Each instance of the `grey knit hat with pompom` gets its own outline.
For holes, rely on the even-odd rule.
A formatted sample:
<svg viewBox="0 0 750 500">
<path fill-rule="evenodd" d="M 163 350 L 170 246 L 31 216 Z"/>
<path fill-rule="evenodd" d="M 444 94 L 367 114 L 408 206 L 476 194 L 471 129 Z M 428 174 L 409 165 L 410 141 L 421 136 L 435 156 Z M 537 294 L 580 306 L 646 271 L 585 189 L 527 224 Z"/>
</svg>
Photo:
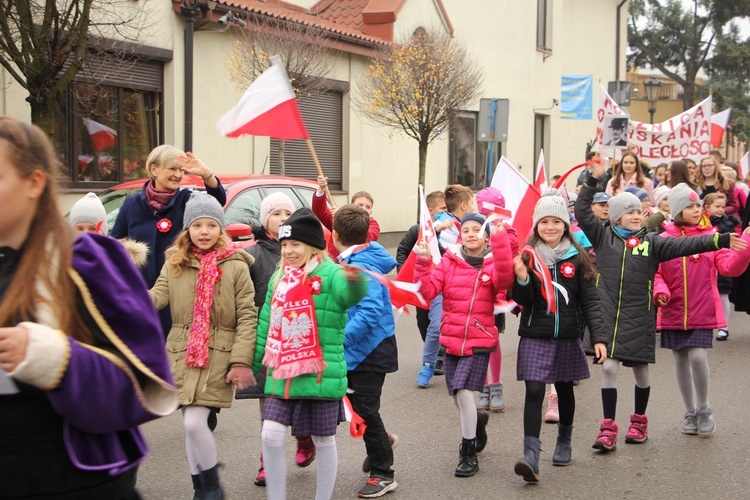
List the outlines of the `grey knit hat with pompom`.
<svg viewBox="0 0 750 500">
<path fill-rule="evenodd" d="M 568 209 L 568 205 L 565 199 L 557 189 L 551 188 L 547 188 L 544 192 L 535 207 L 533 215 L 533 228 L 535 228 L 541 219 L 548 216 L 555 217 L 563 221 L 568 229 L 570 226 L 570 219 Z"/>
</svg>

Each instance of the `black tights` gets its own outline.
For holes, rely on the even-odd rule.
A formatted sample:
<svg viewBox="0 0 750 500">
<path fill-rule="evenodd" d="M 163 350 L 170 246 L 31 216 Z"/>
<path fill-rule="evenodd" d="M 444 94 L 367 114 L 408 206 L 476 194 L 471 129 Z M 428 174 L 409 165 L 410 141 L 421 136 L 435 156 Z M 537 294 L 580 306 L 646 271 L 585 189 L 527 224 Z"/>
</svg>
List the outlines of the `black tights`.
<svg viewBox="0 0 750 500">
<path fill-rule="evenodd" d="M 538 438 L 540 434 L 542 418 L 542 407 L 545 394 L 546 384 L 534 381 L 525 381 L 526 390 L 524 412 L 524 435 Z M 554 384 L 558 395 L 558 405 L 561 425 L 572 425 L 575 411 L 575 398 L 573 388 L 573 382 L 560 382 Z"/>
</svg>

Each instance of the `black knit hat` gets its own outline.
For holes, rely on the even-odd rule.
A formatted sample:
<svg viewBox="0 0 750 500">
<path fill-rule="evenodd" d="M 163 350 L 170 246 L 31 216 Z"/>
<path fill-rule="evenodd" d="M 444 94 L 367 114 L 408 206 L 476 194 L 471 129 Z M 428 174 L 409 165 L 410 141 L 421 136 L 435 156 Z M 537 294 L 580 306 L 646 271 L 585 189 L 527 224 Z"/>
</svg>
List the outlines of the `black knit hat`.
<svg viewBox="0 0 750 500">
<path fill-rule="evenodd" d="M 279 229 L 279 241 L 290 239 L 300 241 L 318 249 L 323 250 L 327 247 L 321 223 L 309 208 L 303 207 L 294 212 Z"/>
</svg>

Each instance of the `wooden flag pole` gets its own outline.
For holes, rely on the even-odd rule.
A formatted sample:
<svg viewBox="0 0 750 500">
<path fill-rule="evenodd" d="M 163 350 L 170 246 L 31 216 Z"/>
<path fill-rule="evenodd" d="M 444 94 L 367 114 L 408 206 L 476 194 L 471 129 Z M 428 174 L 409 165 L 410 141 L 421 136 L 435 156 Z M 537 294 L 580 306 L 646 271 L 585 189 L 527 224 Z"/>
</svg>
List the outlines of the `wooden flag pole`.
<svg viewBox="0 0 750 500">
<path fill-rule="evenodd" d="M 307 138 L 306 141 L 312 157 L 318 171 L 320 177 L 324 177 L 324 174 L 318 158 L 313 144 L 310 138 Z M 328 199 L 335 208 L 339 208 L 338 207 L 329 190 L 327 184 L 324 188 Z"/>
</svg>

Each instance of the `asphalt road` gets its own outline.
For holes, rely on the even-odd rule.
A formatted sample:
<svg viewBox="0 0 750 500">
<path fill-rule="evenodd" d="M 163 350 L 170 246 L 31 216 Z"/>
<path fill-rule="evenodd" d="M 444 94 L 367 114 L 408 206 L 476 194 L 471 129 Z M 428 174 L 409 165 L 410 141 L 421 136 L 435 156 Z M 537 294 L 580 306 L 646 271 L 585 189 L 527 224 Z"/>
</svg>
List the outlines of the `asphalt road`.
<svg viewBox="0 0 750 500">
<path fill-rule="evenodd" d="M 591 448 L 601 419 L 600 368 L 592 366 L 592 377 L 576 387 L 577 408 L 573 437 L 573 463 L 567 467 L 553 467 L 551 461 L 556 435 L 556 425 L 542 424 L 541 482 L 535 485 L 526 483 L 512 472 L 516 460 L 522 456 L 523 383 L 515 381 L 517 319 L 511 317 L 502 340 L 506 411 L 491 416 L 488 426 L 489 442 L 479 459 L 480 470 L 474 478 L 455 478 L 453 472 L 457 463 L 460 428 L 458 412 L 446 392 L 443 377 L 435 377 L 429 389 L 418 389 L 414 383 L 421 361 L 422 344 L 413 316 L 402 316 L 397 323 L 400 371 L 387 377 L 381 411 L 388 430 L 399 435 L 399 445 L 395 452 L 397 490 L 384 496 L 389 500 L 408 499 L 566 498 L 707 498 L 750 498 L 750 440 L 748 382 L 750 371 L 750 316 L 734 312 L 729 341 L 715 343 L 708 356 L 711 369 L 711 401 L 718 429 L 712 438 L 683 435 L 680 431 L 684 409 L 676 384 L 671 352 L 657 348 L 657 362 L 651 369 L 652 388 L 648 414 L 650 420 L 648 441 L 640 446 L 623 443 L 633 402 L 633 378 L 630 369 L 621 369 L 618 382 L 620 438 L 616 452 L 602 455 Z M 222 467 L 221 477 L 230 499 L 265 499 L 265 489 L 253 484 L 261 448 L 258 403 L 244 399 L 219 415 L 219 425 L 215 433 Z M 179 413 L 144 426 L 152 453 L 140 470 L 138 486 L 145 499 L 192 499 L 192 488 L 185 455 L 181 417 Z M 334 499 L 354 499 L 367 477 L 361 470 L 365 444 L 348 436 L 348 425 L 341 424 L 337 437 L 339 465 Z M 304 470 L 294 465 L 295 439 L 287 439 L 288 499 L 314 499 L 317 461 Z"/>
</svg>

